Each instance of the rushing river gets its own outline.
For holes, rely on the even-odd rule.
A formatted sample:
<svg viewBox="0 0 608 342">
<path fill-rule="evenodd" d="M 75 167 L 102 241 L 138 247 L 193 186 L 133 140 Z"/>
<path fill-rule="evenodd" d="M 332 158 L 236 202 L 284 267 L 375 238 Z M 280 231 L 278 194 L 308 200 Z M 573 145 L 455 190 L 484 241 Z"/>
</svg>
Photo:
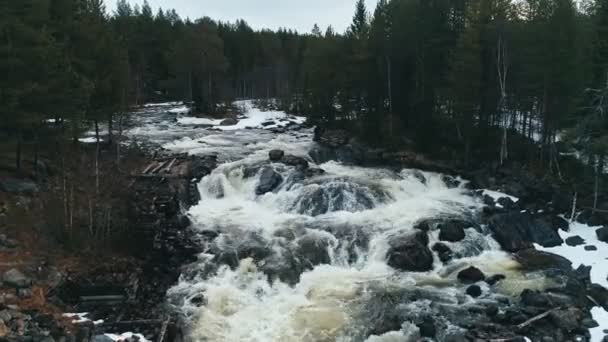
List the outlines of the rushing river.
<svg viewBox="0 0 608 342">
<path fill-rule="evenodd" d="M 215 120 L 188 118 L 183 107 L 175 106 L 164 117 L 157 114 L 168 110 L 156 107 L 144 109 L 139 117 L 140 123 L 127 133 L 142 144 L 156 144 L 173 153 L 187 153 L 196 155 L 217 154 L 222 164 L 198 184 L 201 200 L 188 213 L 206 251 L 199 256 L 199 261 L 187 267 L 179 283 L 168 292 L 169 300 L 187 317 L 191 338 L 196 341 L 254 342 L 291 341 L 419 341 L 420 323 L 433 319 L 437 340 L 457 340 L 475 308 L 490 303 L 498 305 L 510 296 L 518 295 L 523 288 L 543 288 L 547 280 L 539 275 L 520 273 L 516 262 L 503 252 L 482 226 L 467 228 L 464 240 L 446 244 L 459 259 L 444 264 L 434 251 L 433 271 L 424 272 L 401 272 L 387 265 L 387 254 L 392 239 L 415 231 L 415 225 L 425 219 L 454 218 L 475 222 L 482 207 L 481 199 L 466 188 L 466 181 L 428 172 L 347 166 L 331 160 L 317 165 L 308 154 L 315 146 L 310 129 L 291 130 L 279 128 L 291 122 L 301 124 L 302 118 L 289 118 L 279 112 L 261 112 L 253 108 L 250 102 L 240 102 L 246 113 L 239 125 L 222 127 Z M 482 295 L 475 299 L 465 293 L 467 287 L 456 279 L 457 272 L 473 264 L 487 275 L 504 274 L 508 278 L 494 287 L 481 282 Z M 288 155 L 305 158 L 315 172 L 305 172 L 299 167 L 269 162 L 269 151 L 281 149 Z M 259 192 L 260 182 L 270 172 L 277 183 L 270 192 Z M 429 247 L 439 240 L 437 230 L 429 232 Z"/>
</svg>

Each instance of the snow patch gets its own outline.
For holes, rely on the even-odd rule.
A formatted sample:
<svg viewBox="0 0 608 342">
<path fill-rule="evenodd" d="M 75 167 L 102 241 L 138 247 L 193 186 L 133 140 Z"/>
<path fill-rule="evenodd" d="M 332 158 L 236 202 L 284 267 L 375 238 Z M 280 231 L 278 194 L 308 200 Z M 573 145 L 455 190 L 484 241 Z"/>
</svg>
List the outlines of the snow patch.
<svg viewBox="0 0 608 342">
<path fill-rule="evenodd" d="M 509 198 L 514 202 L 518 202 L 519 198 L 501 192 L 485 189 L 482 191 L 482 195 L 486 195 L 489 196 L 495 200 L 493 201 L 497 201 L 501 198 Z"/>
<path fill-rule="evenodd" d="M 608 244 L 598 240 L 595 230 L 600 227 L 593 227 L 580 223 L 574 222 L 570 224 L 569 232 L 559 231 L 560 235 L 564 241 L 569 237 L 578 236 L 585 240 L 586 244 L 578 246 L 569 246 L 565 243 L 560 246 L 548 248 L 543 247 L 539 245 L 535 245 L 536 249 L 560 255 L 570 260 L 574 269 L 582 265 L 591 266 L 591 270 L 590 274 L 592 282 L 608 288 L 608 280 L 605 273 L 608 269 Z M 600 326 L 590 330 L 592 337 L 590 342 L 601 342 L 606 334 L 603 331 L 608 328 L 608 313 L 601 307 L 592 308 L 592 314 L 594 319 Z M 594 245 L 598 250 L 587 251 L 584 247 L 588 245 Z"/>
<path fill-rule="evenodd" d="M 99 320 L 93 321 L 87 317 L 89 313 L 87 312 L 83 312 L 85 313 L 65 313 L 61 316 L 72 319 L 71 323 L 75 324 L 79 324 L 89 322 L 93 322 L 94 325 L 98 325 L 104 323 L 104 320 Z"/>
<path fill-rule="evenodd" d="M 152 341 L 146 339 L 142 334 L 135 334 L 131 332 L 126 332 L 124 333 L 119 335 L 115 334 L 108 334 L 110 333 L 103 334 L 108 337 L 114 341 L 119 342 L 126 341 L 127 339 L 131 339 L 136 338 L 141 342 L 150 342 Z"/>
<path fill-rule="evenodd" d="M 94 137 L 82 137 L 84 138 L 79 138 L 78 140 L 83 143 L 96 143 L 97 141 L 98 140 Z M 101 142 L 101 139 L 100 140 Z"/>
</svg>

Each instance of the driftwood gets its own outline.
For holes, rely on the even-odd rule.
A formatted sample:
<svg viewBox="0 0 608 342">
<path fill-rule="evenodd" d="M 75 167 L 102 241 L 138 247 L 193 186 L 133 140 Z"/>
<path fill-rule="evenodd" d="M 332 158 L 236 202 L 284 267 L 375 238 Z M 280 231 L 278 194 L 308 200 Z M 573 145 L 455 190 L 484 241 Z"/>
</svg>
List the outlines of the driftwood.
<svg viewBox="0 0 608 342">
<path fill-rule="evenodd" d="M 149 173 L 152 173 L 153 174 L 158 172 L 160 170 L 166 165 L 166 162 L 160 162 L 162 163 L 158 163 L 160 164 Z"/>
<path fill-rule="evenodd" d="M 160 333 L 159 332 L 158 342 L 163 342 L 165 334 L 166 334 L 167 328 L 170 321 L 170 316 L 167 316 L 162 325 Z"/>
<path fill-rule="evenodd" d="M 153 162 L 147 166 L 142 173 L 143 174 L 147 174 L 156 164 L 156 162 Z"/>
<path fill-rule="evenodd" d="M 168 173 L 172 170 L 171 169 L 176 161 L 178 159 L 174 158 L 163 170 L 163 172 Z"/>
<path fill-rule="evenodd" d="M 518 325 L 517 326 L 518 329 L 522 329 L 534 323 L 535 322 L 540 320 L 548 316 L 552 313 L 560 309 L 558 308 L 554 308 L 554 309 L 547 311 L 532 318 Z"/>
<path fill-rule="evenodd" d="M 101 295 L 97 296 L 81 296 L 80 299 L 82 301 L 121 301 L 125 300 L 125 296 L 123 295 Z"/>
</svg>

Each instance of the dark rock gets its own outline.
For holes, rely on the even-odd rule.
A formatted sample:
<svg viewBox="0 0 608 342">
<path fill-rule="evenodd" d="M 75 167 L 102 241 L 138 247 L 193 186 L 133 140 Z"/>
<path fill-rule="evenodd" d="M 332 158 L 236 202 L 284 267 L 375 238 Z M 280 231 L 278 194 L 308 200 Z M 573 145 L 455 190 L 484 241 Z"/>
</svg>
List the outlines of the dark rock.
<svg viewBox="0 0 608 342">
<path fill-rule="evenodd" d="M 5 285 L 15 288 L 26 288 L 32 285 L 32 281 L 17 269 L 12 269 L 4 273 L 3 277 L 3 281 Z"/>
<path fill-rule="evenodd" d="M 493 285 L 494 285 L 500 281 L 506 279 L 506 276 L 501 274 L 496 274 L 485 279 L 486 283 L 492 286 Z"/>
<path fill-rule="evenodd" d="M 597 251 L 597 247 L 593 245 L 588 245 L 583 248 L 587 251 Z"/>
<path fill-rule="evenodd" d="M 439 229 L 440 229 L 439 238 L 442 241 L 457 242 L 463 240 L 465 237 L 465 233 L 464 229 L 462 225 L 455 221 L 449 221 L 440 224 Z"/>
<path fill-rule="evenodd" d="M 597 284 L 592 284 L 588 287 L 587 291 L 588 295 L 592 297 L 595 302 L 596 302 L 606 310 L 608 311 L 608 290 L 602 286 Z"/>
<path fill-rule="evenodd" d="M 526 306 L 538 307 L 543 308 L 550 307 L 552 304 L 551 298 L 544 293 L 537 291 L 533 291 L 526 288 L 520 295 L 520 299 L 522 304 Z"/>
<path fill-rule="evenodd" d="M 431 222 L 427 220 L 424 220 L 419 222 L 414 225 L 414 229 L 417 229 L 425 232 L 429 232 L 432 228 L 432 226 Z"/>
<path fill-rule="evenodd" d="M 478 269 L 475 267 L 471 266 L 459 272 L 457 276 L 459 281 L 464 282 L 462 283 L 468 284 L 475 283 L 479 281 L 483 281 L 485 278 L 485 276 L 482 271 Z"/>
<path fill-rule="evenodd" d="M 448 262 L 449 261 L 453 258 L 453 254 L 450 248 L 446 245 L 442 243 L 435 243 L 432 248 L 433 251 L 437 252 L 438 255 L 440 260 L 444 263 Z"/>
<path fill-rule="evenodd" d="M 443 175 L 442 174 L 441 179 L 448 187 L 449 188 L 456 188 L 460 186 L 461 182 L 458 178 L 448 175 Z M 426 183 L 426 179 L 425 182 L 423 183 Z"/>
<path fill-rule="evenodd" d="M 554 228 L 554 229 L 558 230 L 569 231 L 569 222 L 565 219 L 561 217 L 557 216 L 552 216 L 551 219 L 551 223 Z"/>
<path fill-rule="evenodd" d="M 325 170 L 318 168 L 307 168 L 304 172 L 305 177 L 310 178 L 318 176 L 325 174 Z"/>
<path fill-rule="evenodd" d="M 387 254 L 388 265 L 394 268 L 404 271 L 423 272 L 431 270 L 433 265 L 433 255 L 428 246 L 428 235 L 424 232 L 418 232 L 413 234 L 403 235 L 397 237 L 390 242 L 390 247 Z"/>
<path fill-rule="evenodd" d="M 277 188 L 281 184 L 283 180 L 282 176 L 275 171 L 270 167 L 264 167 L 261 173 L 258 184 L 256 187 L 256 195 L 262 195 L 266 193 L 271 192 Z"/>
<path fill-rule="evenodd" d="M 271 150 L 269 153 L 269 159 L 274 162 L 277 162 L 281 160 L 285 154 L 284 151 L 280 150 Z"/>
<path fill-rule="evenodd" d="M 433 319 L 429 317 L 427 317 L 423 319 L 422 323 L 418 324 L 417 327 L 419 328 L 420 332 L 420 336 L 424 337 L 433 338 L 436 336 L 437 330 L 436 332 L 436 327 Z"/>
<path fill-rule="evenodd" d="M 210 156 L 196 157 L 190 162 L 189 167 L 188 173 L 189 177 L 194 179 L 199 180 L 208 175 L 217 167 L 217 156 L 212 155 Z"/>
<path fill-rule="evenodd" d="M 538 219 L 534 220 L 531 215 L 525 213 L 513 212 L 505 214 L 499 214 L 492 217 L 489 222 L 489 227 L 493 234 L 493 236 L 505 251 L 514 252 L 532 247 L 532 243 L 538 243 L 545 247 L 554 247 L 562 244 L 563 242 L 559 235 L 546 221 Z"/>
<path fill-rule="evenodd" d="M 509 210 L 514 210 L 512 209 L 516 208 L 516 203 L 509 197 L 501 197 L 496 201 L 498 205 L 502 206 L 503 208 Z"/>
<path fill-rule="evenodd" d="M 318 238 L 314 236 L 310 235 L 305 235 L 297 241 L 297 254 L 299 258 L 303 260 L 307 267 L 311 268 L 314 266 L 322 264 L 329 264 L 331 260 L 330 259 L 328 248 L 329 248 L 329 243 L 328 239 Z"/>
<path fill-rule="evenodd" d="M 515 254 L 515 259 L 521 264 L 524 269 L 529 271 L 546 270 L 552 268 L 567 271 L 572 271 L 572 263 L 567 259 L 558 255 L 533 249 L 525 249 L 527 250 L 522 250 Z"/>
<path fill-rule="evenodd" d="M 603 227 L 596 230 L 596 234 L 598 238 L 600 241 L 608 243 L 608 227 Z"/>
<path fill-rule="evenodd" d="M 482 292 L 481 288 L 477 285 L 471 285 L 466 289 L 466 293 L 470 296 L 474 298 L 481 296 Z"/>
<path fill-rule="evenodd" d="M 551 312 L 549 316 L 555 325 L 566 331 L 572 331 L 580 327 L 580 323 L 584 317 L 582 311 L 577 308 L 567 308 Z"/>
<path fill-rule="evenodd" d="M 583 239 L 579 236 L 573 236 L 566 239 L 565 242 L 568 246 L 577 246 L 585 244 L 585 240 Z"/>
<path fill-rule="evenodd" d="M 254 261 L 258 262 L 272 255 L 272 250 L 268 243 L 260 236 L 258 234 L 250 233 L 236 241 L 228 238 L 216 239 L 210 249 L 210 253 L 215 255 L 215 261 L 219 264 L 224 264 L 228 265 L 232 268 L 236 268 L 239 264 L 240 259 L 252 258 Z"/>
<path fill-rule="evenodd" d="M 290 166 L 293 166 L 300 169 L 306 169 L 310 166 L 309 165 L 308 161 L 304 158 L 291 155 L 285 155 L 282 160 L 283 163 Z"/>
<path fill-rule="evenodd" d="M 0 190 L 10 193 L 17 194 L 27 194 L 25 195 L 33 194 L 39 192 L 38 186 L 33 182 L 29 180 L 18 179 L 14 178 L 5 178 L 0 180 Z"/>
<path fill-rule="evenodd" d="M 495 201 L 494 201 L 493 197 L 492 197 L 488 195 L 483 195 L 483 197 L 482 199 L 484 204 L 487 206 L 493 207 L 495 205 Z"/>
<path fill-rule="evenodd" d="M 233 126 L 238 124 L 238 120 L 235 118 L 229 118 L 225 119 L 220 122 L 220 126 Z"/>
</svg>

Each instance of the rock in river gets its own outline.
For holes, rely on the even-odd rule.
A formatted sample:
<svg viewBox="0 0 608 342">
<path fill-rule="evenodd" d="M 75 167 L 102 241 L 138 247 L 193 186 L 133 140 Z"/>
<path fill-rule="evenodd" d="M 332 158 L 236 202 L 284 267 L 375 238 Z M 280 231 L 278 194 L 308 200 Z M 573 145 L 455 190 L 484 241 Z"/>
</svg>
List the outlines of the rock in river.
<svg viewBox="0 0 608 342">
<path fill-rule="evenodd" d="M 392 267 L 403 271 L 424 272 L 432 269 L 433 261 L 433 255 L 428 246 L 428 237 L 426 232 L 419 231 L 413 234 L 403 235 L 399 236 L 390 242 L 390 247 L 387 255 L 388 261 L 388 265 Z"/>
<path fill-rule="evenodd" d="M 282 176 L 275 171 L 270 167 L 266 167 L 262 170 L 258 184 L 256 188 L 256 195 L 262 195 L 266 193 L 270 192 L 276 189 L 280 185 L 283 180 Z"/>
</svg>

